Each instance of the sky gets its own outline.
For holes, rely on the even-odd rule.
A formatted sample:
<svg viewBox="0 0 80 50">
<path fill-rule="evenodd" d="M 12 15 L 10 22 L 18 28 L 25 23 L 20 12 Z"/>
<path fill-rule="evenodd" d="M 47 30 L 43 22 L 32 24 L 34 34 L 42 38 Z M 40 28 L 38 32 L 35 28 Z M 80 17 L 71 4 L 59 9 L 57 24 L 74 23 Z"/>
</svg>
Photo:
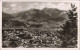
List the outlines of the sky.
<svg viewBox="0 0 80 50">
<path fill-rule="evenodd" d="M 35 8 L 36 9 L 40 9 L 40 10 L 46 7 L 49 8 L 56 8 L 62 10 L 68 10 L 72 7 L 71 6 L 70 4 L 72 3 L 65 2 L 67 3 L 63 2 L 3 2 L 2 8 L 4 13 L 5 12 L 11 14 L 23 11 L 27 11 L 27 10 Z"/>
</svg>

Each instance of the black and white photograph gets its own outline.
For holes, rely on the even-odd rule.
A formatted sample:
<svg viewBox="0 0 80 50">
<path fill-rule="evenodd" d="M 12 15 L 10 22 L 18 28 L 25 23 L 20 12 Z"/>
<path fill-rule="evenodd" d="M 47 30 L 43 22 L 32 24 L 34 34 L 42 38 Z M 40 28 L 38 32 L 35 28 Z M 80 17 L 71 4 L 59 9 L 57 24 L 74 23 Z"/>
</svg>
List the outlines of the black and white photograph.
<svg viewBox="0 0 80 50">
<path fill-rule="evenodd" d="M 77 48 L 78 46 L 78 11 L 77 11 L 78 9 L 77 4 L 72 2 L 2 2 L 2 48 Z"/>
</svg>

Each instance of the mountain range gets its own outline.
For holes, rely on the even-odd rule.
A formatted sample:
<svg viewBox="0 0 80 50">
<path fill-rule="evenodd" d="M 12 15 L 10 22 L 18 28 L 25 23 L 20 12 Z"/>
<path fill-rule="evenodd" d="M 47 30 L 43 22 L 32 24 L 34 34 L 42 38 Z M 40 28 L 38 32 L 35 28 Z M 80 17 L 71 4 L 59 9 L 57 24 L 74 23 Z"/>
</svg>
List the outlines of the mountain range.
<svg viewBox="0 0 80 50">
<path fill-rule="evenodd" d="M 31 9 L 29 10 L 16 13 L 10 14 L 3 12 L 2 13 L 2 23 L 4 24 L 2 24 L 4 28 L 7 27 L 23 27 L 21 26 L 26 27 L 29 25 L 33 25 L 32 24 L 36 25 L 39 24 L 37 25 L 43 24 L 41 25 L 45 26 L 58 27 L 66 21 L 68 20 L 68 15 L 66 13 L 67 11 L 60 10 L 55 8 L 56 9 L 50 8 L 45 8 L 41 10 L 37 9 Z M 50 24 L 51 25 L 48 24 L 49 22 Z M 46 25 L 44 24 L 47 23 Z"/>
</svg>

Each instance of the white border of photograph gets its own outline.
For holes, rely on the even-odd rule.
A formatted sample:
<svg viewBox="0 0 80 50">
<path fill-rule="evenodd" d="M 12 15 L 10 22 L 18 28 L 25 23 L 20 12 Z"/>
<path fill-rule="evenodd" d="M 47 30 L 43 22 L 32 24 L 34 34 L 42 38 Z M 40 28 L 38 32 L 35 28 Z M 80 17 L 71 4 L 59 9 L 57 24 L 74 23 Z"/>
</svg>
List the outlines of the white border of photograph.
<svg viewBox="0 0 80 50">
<path fill-rule="evenodd" d="M 80 36 L 79 32 L 80 30 L 80 25 L 79 27 L 80 21 L 79 23 L 80 19 L 80 16 L 79 18 L 80 14 L 80 9 L 79 5 L 80 7 L 80 2 L 77 0 L 4 0 L 0 1 L 0 50 L 27 50 L 25 49 L 30 50 L 80 50 L 79 46 L 80 48 L 80 38 L 79 40 Z M 76 3 L 77 7 L 78 15 L 78 48 L 2 48 L 2 2 L 69 2 Z"/>
</svg>

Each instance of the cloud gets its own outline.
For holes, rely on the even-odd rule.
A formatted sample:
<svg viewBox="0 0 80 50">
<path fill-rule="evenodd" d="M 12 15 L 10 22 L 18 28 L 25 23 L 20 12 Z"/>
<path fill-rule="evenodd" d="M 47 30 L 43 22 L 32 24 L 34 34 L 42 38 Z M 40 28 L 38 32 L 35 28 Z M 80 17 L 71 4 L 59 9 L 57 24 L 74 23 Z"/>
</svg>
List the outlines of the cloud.
<svg viewBox="0 0 80 50">
<path fill-rule="evenodd" d="M 57 4 L 51 3 L 40 3 L 42 4 L 37 3 L 32 5 L 29 5 L 28 9 L 29 8 L 31 8 L 42 9 L 46 7 L 49 8 L 56 8 L 62 10 L 69 10 L 70 6 L 70 4 L 61 3 Z M 26 6 L 26 8 L 27 8 L 27 7 Z"/>
<path fill-rule="evenodd" d="M 16 4 L 12 4 L 9 6 L 13 7 L 16 7 Z"/>
<path fill-rule="evenodd" d="M 45 2 L 41 3 L 38 2 L 34 3 L 36 2 L 30 3 L 25 3 L 27 2 L 23 3 L 25 2 L 21 3 L 23 2 L 19 3 L 8 3 L 4 4 L 6 5 L 6 8 L 3 4 L 3 11 L 11 13 L 16 13 L 22 11 L 28 10 L 33 8 L 40 9 L 40 10 L 46 7 L 49 8 L 56 8 L 62 10 L 69 10 L 71 5 L 69 4 L 71 3 L 58 3 L 48 2 L 50 3 L 47 2 L 43 3 Z"/>
<path fill-rule="evenodd" d="M 70 5 L 70 4 L 61 3 L 57 5 L 57 8 L 61 10 L 69 10 L 71 8 Z"/>
</svg>

